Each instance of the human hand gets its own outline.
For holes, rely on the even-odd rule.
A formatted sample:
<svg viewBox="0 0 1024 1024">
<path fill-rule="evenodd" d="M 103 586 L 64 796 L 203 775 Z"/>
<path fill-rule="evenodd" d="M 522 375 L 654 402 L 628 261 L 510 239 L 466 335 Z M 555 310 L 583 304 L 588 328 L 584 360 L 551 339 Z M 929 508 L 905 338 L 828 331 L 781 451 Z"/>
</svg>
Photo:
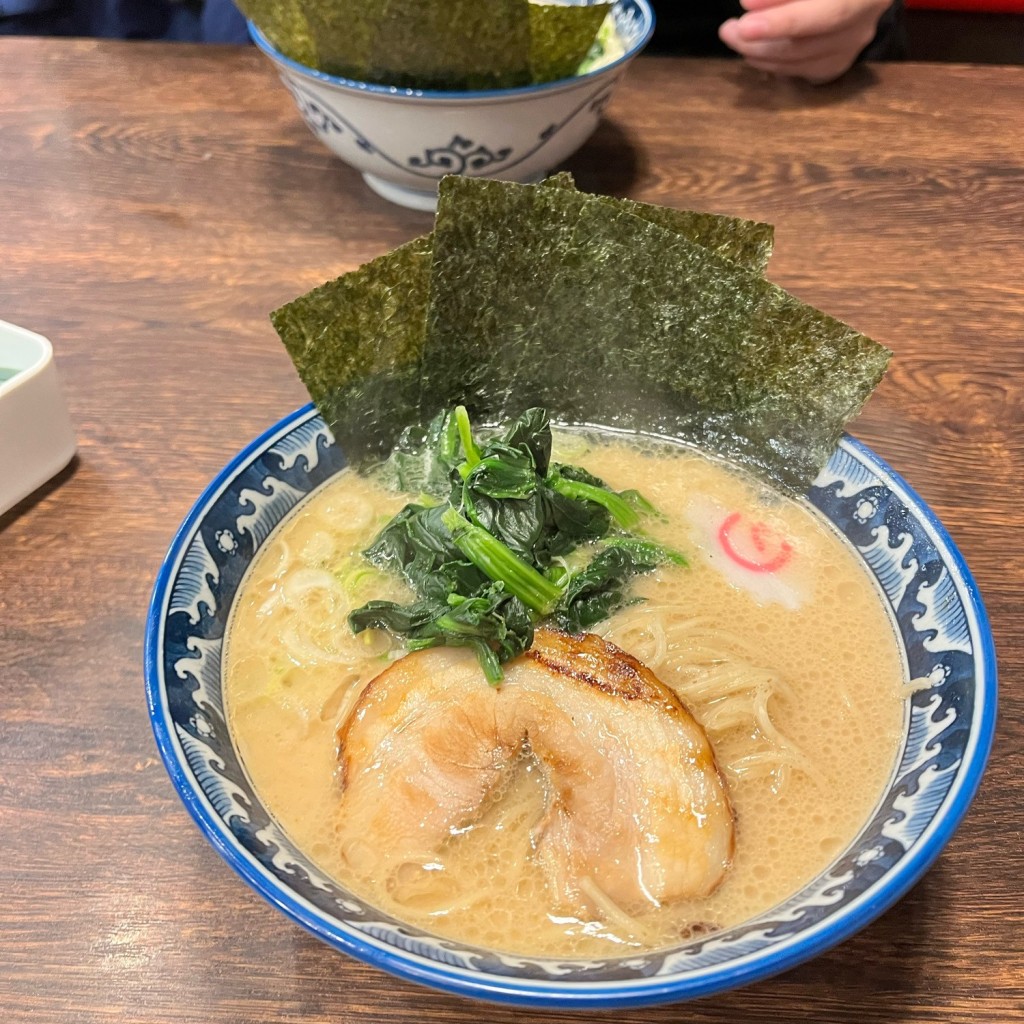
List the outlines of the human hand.
<svg viewBox="0 0 1024 1024">
<path fill-rule="evenodd" d="M 860 52 L 874 37 L 879 19 L 889 5 L 888 0 L 739 0 L 746 13 L 740 17 L 727 20 L 719 27 L 719 36 L 724 43 L 744 57 L 753 67 L 781 75 L 797 77 L 819 84 L 837 79 L 852 66 Z"/>
</svg>

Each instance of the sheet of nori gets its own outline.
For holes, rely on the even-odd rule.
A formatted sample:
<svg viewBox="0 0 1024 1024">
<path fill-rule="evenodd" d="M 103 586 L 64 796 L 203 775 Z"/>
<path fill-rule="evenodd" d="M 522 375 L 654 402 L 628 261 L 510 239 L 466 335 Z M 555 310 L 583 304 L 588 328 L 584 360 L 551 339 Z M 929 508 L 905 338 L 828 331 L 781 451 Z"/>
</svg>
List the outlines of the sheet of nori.
<svg viewBox="0 0 1024 1024">
<path fill-rule="evenodd" d="M 741 266 L 763 273 L 767 266 L 773 248 L 774 227 L 770 224 L 721 215 L 659 206 L 603 195 L 596 197 L 606 204 L 613 205 L 662 227 L 680 234 Z M 540 183 L 546 187 L 576 189 L 572 174 L 561 172 Z"/>
<path fill-rule="evenodd" d="M 586 57 L 614 0 L 598 0 L 590 3 L 538 2 L 531 0 L 529 7 L 530 51 L 530 68 L 533 81 L 538 83 L 573 76 Z"/>
<path fill-rule="evenodd" d="M 318 57 L 301 0 L 237 0 L 237 5 L 246 17 L 256 24 L 270 42 L 284 55 L 300 63 L 313 67 L 317 66 Z"/>
<path fill-rule="evenodd" d="M 477 416 L 505 420 L 532 405 L 545 406 L 556 420 L 597 423 L 669 434 L 747 464 L 797 492 L 805 489 L 831 454 L 848 419 L 857 413 L 884 371 L 890 354 L 880 345 L 747 270 L 682 236 L 613 204 L 570 190 L 453 177 L 442 180 L 434 237 L 427 333 L 421 356 L 421 417 L 460 400 Z"/>
<path fill-rule="evenodd" d="M 317 68 L 327 73 L 364 81 L 369 73 L 370 49 L 383 8 L 383 0 L 300 0 L 318 59 Z"/>
<path fill-rule="evenodd" d="M 418 420 L 419 374 L 431 264 L 431 235 L 414 240 L 298 298 L 271 313 L 271 319 L 308 391 L 350 462 L 357 465 L 388 454 L 404 428 Z"/>
<path fill-rule="evenodd" d="M 515 87 L 530 82 L 529 62 L 530 29 L 528 0 L 449 0 L 430 2 L 423 0 L 375 0 L 382 5 L 370 48 L 368 80 L 399 86 L 435 89 L 482 89 Z"/>
<path fill-rule="evenodd" d="M 542 342 L 552 283 L 565 264 L 574 262 L 571 232 L 550 232 L 549 225 L 558 221 L 569 200 L 582 195 L 560 188 L 529 187 L 515 192 L 513 204 L 505 204 L 491 189 L 461 188 L 466 179 L 450 176 L 441 180 L 430 288 L 438 287 L 438 302 L 429 302 L 421 374 L 420 418 L 426 423 L 438 410 L 461 402 L 474 414 L 488 414 L 507 409 L 544 405 L 542 397 L 549 389 L 535 387 L 535 346 Z M 501 276 L 510 271 L 517 275 L 517 281 L 503 281 Z M 491 350 L 491 339 L 498 339 L 499 349 Z M 573 367 L 562 368 L 571 377 Z M 472 308 L 477 297 L 483 305 Z M 562 410 L 548 407 L 555 416 Z"/>
</svg>

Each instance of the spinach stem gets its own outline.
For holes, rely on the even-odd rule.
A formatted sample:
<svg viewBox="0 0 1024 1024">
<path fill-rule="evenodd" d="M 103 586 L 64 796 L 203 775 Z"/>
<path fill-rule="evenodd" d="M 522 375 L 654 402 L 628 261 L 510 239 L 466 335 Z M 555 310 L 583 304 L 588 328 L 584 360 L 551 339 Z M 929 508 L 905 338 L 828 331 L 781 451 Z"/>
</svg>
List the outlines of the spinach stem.
<svg viewBox="0 0 1024 1024">
<path fill-rule="evenodd" d="M 459 441 L 459 431 L 455 416 L 451 415 L 445 417 L 440 430 L 438 453 L 443 464 L 448 465 L 454 463 L 457 453 Z"/>
<path fill-rule="evenodd" d="M 471 468 L 481 461 L 479 452 L 473 439 L 471 426 L 467 410 L 464 406 L 460 405 L 455 408 L 455 418 L 467 463 Z"/>
<path fill-rule="evenodd" d="M 589 500 L 605 507 L 618 524 L 625 529 L 632 529 L 640 523 L 640 516 L 634 507 L 613 491 L 567 478 L 556 472 L 551 472 L 548 477 L 548 482 L 552 489 L 566 497 L 577 500 Z"/>
<path fill-rule="evenodd" d="M 454 544 L 466 557 L 490 579 L 504 584 L 508 592 L 519 598 L 529 609 L 542 616 L 548 615 L 553 611 L 562 595 L 561 588 L 546 578 L 485 529 L 472 523 L 452 507 L 442 514 L 442 522 L 451 533 Z"/>
</svg>

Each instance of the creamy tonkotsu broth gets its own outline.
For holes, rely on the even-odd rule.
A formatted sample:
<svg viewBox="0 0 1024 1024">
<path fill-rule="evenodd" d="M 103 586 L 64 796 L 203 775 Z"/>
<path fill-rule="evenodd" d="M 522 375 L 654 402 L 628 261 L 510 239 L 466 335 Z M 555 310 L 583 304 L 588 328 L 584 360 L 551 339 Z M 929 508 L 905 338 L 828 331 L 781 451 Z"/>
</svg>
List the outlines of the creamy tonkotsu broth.
<svg viewBox="0 0 1024 1024">
<path fill-rule="evenodd" d="M 787 898 L 826 867 L 863 827 L 890 774 L 904 725 L 905 669 L 891 620 L 876 585 L 849 545 L 810 507 L 777 494 L 738 470 L 684 447 L 562 433 L 556 436 L 556 458 L 583 466 L 617 489 L 638 488 L 665 516 L 646 525 L 649 533 L 688 555 L 689 567 L 668 566 L 633 582 L 642 602 L 623 609 L 596 631 L 646 664 L 679 695 L 707 731 L 736 814 L 735 856 L 723 882 L 710 896 L 637 913 L 624 911 L 583 886 L 575 907 L 553 906 L 548 881 L 532 854 L 531 832 L 544 817 L 546 795 L 540 771 L 526 752 L 507 786 L 489 800 L 478 820 L 456 823 L 453 836 L 426 860 L 378 878 L 371 858 L 345 856 L 364 839 L 349 835 L 340 813 L 336 731 L 365 685 L 403 652 L 379 631 L 353 635 L 345 624 L 348 612 L 373 597 L 406 601 L 404 585 L 367 566 L 358 554 L 407 499 L 347 471 L 305 501 L 260 551 L 236 599 L 225 657 L 225 695 L 230 727 L 256 792 L 287 833 L 327 874 L 394 917 L 439 935 L 514 953 L 562 956 L 609 956 L 676 943 L 680 938 L 741 923 Z"/>
</svg>

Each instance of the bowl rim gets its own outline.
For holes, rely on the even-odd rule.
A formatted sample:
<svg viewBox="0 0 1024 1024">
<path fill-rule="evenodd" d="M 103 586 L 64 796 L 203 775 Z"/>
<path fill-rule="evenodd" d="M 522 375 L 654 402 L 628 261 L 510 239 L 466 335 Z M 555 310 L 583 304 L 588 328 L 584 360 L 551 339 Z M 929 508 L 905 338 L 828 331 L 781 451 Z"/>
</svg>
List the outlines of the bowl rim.
<svg viewBox="0 0 1024 1024">
<path fill-rule="evenodd" d="M 583 74 L 532 85 L 486 90 L 446 90 L 407 88 L 371 83 L 326 73 L 298 62 L 280 52 L 251 19 L 247 19 L 248 32 L 255 45 L 274 62 L 304 77 L 323 84 L 328 84 L 350 93 L 407 99 L 442 100 L 507 99 L 542 93 L 593 80 L 627 63 L 644 49 L 653 34 L 656 18 L 649 0 L 624 0 L 639 9 L 641 17 L 641 31 L 636 41 L 617 59 Z"/>
<path fill-rule="evenodd" d="M 143 658 L 147 708 L 159 753 L 179 797 L 205 837 L 227 863 L 254 890 L 293 921 L 329 945 L 389 974 L 455 995 L 535 1009 L 611 1009 L 687 1000 L 722 992 L 771 977 L 823 953 L 867 926 L 902 898 L 931 867 L 963 819 L 980 785 L 994 738 L 998 689 L 996 656 L 989 618 L 975 581 L 961 553 L 934 512 L 897 472 L 865 444 L 845 433 L 838 444 L 868 466 L 883 483 L 901 497 L 948 558 L 947 568 L 955 571 L 977 625 L 977 644 L 973 660 L 980 666 L 975 691 L 980 705 L 943 818 L 929 825 L 906 855 L 871 888 L 820 922 L 773 946 L 701 969 L 698 973 L 565 985 L 554 978 L 537 980 L 477 972 L 447 963 L 426 960 L 381 939 L 331 926 L 323 913 L 280 882 L 243 850 L 204 793 L 183 771 L 184 753 L 176 748 L 162 676 L 163 608 L 182 553 L 211 505 L 252 458 L 318 414 L 310 402 L 281 419 L 238 452 L 206 486 L 175 533 L 156 578 L 147 616 Z"/>
</svg>

